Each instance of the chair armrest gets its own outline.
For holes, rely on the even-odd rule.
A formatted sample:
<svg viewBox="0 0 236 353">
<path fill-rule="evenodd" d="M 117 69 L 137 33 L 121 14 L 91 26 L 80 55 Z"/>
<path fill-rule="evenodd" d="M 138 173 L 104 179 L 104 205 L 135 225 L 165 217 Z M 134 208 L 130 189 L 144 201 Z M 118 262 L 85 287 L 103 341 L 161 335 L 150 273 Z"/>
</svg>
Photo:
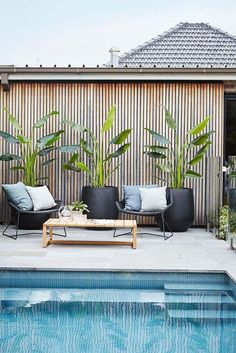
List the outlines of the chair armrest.
<svg viewBox="0 0 236 353">
<path fill-rule="evenodd" d="M 41 210 L 37 211 L 31 210 L 24 210 L 20 209 L 16 206 L 10 202 L 8 200 L 8 205 L 12 208 L 18 213 L 31 215 L 40 214 L 48 214 L 56 212 L 59 210 L 61 204 L 61 200 L 55 200 L 56 204 L 57 205 L 49 209 Z"/>
<path fill-rule="evenodd" d="M 124 212 L 125 204 L 124 200 L 120 200 L 122 201 L 117 201 L 116 204 L 117 207 L 120 212 Z"/>
</svg>

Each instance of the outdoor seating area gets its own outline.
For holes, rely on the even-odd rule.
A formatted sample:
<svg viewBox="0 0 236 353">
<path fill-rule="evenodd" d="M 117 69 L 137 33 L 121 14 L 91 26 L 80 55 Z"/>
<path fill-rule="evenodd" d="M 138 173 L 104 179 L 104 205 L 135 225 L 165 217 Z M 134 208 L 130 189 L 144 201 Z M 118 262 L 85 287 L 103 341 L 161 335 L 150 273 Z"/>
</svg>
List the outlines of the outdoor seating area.
<svg viewBox="0 0 236 353">
<path fill-rule="evenodd" d="M 71 6 L 62 1 L 57 7 L 49 3 L 36 6 L 32 1 L 22 7 L 16 2 L 16 14 L 4 3 L 1 25 L 7 28 L 6 19 L 12 18 L 10 31 L 3 32 L 9 39 L 1 60 L 10 52 L 18 49 L 17 61 L 25 55 L 21 38 L 30 37 L 26 44 L 34 54 L 37 65 L 0 65 L 0 353 L 236 353 L 236 115 L 236 36 L 205 22 L 207 5 L 198 3 L 192 12 L 200 11 L 202 16 L 198 22 L 182 22 L 183 15 L 192 6 L 171 1 L 146 3 L 132 2 L 81 4 L 75 1 Z M 121 55 L 118 47 L 109 48 L 109 62 L 104 55 L 100 63 L 91 63 L 99 56 L 101 41 L 105 47 L 112 38 L 128 49 L 131 39 L 139 45 Z M 164 32 L 144 42 L 145 32 L 151 34 L 148 22 Z M 173 20 L 178 12 L 181 22 L 167 30 L 163 27 L 170 24 L 166 14 Z M 50 52 L 52 61 L 42 63 Z M 88 62 L 79 64 L 87 52 Z M 219 5 L 215 4 L 212 13 L 213 18 Z M 13 33 L 17 23 L 17 36 Z"/>
</svg>

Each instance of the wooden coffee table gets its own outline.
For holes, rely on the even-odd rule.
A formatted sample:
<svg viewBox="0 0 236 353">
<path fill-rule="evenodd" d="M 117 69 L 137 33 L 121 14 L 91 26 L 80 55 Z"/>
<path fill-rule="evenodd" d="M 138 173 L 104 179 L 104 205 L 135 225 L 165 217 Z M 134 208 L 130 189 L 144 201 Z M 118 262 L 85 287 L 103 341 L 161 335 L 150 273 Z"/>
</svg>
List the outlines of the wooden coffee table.
<svg viewBox="0 0 236 353">
<path fill-rule="evenodd" d="M 51 218 L 43 224 L 43 247 L 46 247 L 51 244 L 59 244 L 94 245 L 129 245 L 136 250 L 137 242 L 137 224 L 135 220 L 93 220 L 89 219 L 76 222 L 69 218 L 63 217 L 65 218 Z M 128 241 L 114 241 L 86 240 L 53 240 L 53 227 L 60 227 L 65 228 L 69 227 L 78 228 L 124 228 L 128 228 L 132 229 L 132 240 Z M 49 239 L 47 236 L 47 232 L 49 229 Z"/>
</svg>

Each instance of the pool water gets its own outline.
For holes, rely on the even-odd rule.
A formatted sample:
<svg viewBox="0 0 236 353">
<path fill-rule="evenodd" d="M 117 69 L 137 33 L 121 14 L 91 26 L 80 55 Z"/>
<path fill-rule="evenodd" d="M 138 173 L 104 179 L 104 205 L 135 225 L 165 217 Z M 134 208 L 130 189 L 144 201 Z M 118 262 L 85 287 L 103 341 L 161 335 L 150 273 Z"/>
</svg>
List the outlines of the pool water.
<svg viewBox="0 0 236 353">
<path fill-rule="evenodd" d="M 133 353 L 236 353 L 236 284 L 224 274 L 192 273 L 129 273 L 95 272 L 59 272 L 1 271 L 0 276 L 0 352 L 9 353 L 116 353 L 122 352 Z"/>
</svg>

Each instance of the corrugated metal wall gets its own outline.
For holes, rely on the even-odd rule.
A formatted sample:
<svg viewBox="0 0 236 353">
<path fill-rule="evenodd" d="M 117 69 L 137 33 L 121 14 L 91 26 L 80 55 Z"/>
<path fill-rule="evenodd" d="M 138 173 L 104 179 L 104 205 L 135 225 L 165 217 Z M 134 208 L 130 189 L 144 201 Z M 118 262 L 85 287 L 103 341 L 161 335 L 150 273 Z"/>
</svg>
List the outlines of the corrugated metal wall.
<svg viewBox="0 0 236 353">
<path fill-rule="evenodd" d="M 166 106 L 177 119 L 179 128 L 183 133 L 207 115 L 212 115 L 211 128 L 216 131 L 208 156 L 221 156 L 223 148 L 223 85 L 219 83 L 104 83 L 11 83 L 9 92 L 0 91 L 0 107 L 7 107 L 13 115 L 17 117 L 24 128 L 24 135 L 28 134 L 33 123 L 40 117 L 53 110 L 59 110 L 61 119 L 67 118 L 98 131 L 108 110 L 115 103 L 117 107 L 117 111 L 114 136 L 123 128 L 133 128 L 132 141 L 132 147 L 124 157 L 122 166 L 109 183 L 121 187 L 122 184 L 143 184 L 156 183 L 157 172 L 153 166 L 153 161 L 143 155 L 143 146 L 150 141 L 143 127 L 148 127 L 169 136 L 169 132 L 164 121 L 163 111 L 160 105 Z M 57 156 L 57 160 L 49 170 L 49 179 L 48 183 L 53 194 L 67 203 L 79 198 L 81 187 L 87 184 L 84 174 L 62 172 L 61 165 L 66 156 L 62 154 Z M 205 179 L 200 180 L 188 182 L 187 186 L 195 187 L 195 225 L 205 225 Z M 0 162 L 0 183 L 11 183 L 17 180 L 17 173 L 9 172 L 8 163 Z M 77 143 L 80 135 L 66 128 L 66 133 L 63 139 L 63 144 Z M 61 129 L 57 119 L 51 119 L 46 128 L 41 128 L 44 134 Z M 0 129 L 12 132 L 12 128 L 6 120 L 6 115 L 0 114 Z M 0 222 L 5 221 L 7 217 L 5 205 L 2 201 L 2 195 L 0 192 Z M 197 171 L 202 171 L 205 178 L 205 160 L 197 167 Z M 0 152 L 5 151 L 9 145 L 0 140 Z"/>
</svg>

